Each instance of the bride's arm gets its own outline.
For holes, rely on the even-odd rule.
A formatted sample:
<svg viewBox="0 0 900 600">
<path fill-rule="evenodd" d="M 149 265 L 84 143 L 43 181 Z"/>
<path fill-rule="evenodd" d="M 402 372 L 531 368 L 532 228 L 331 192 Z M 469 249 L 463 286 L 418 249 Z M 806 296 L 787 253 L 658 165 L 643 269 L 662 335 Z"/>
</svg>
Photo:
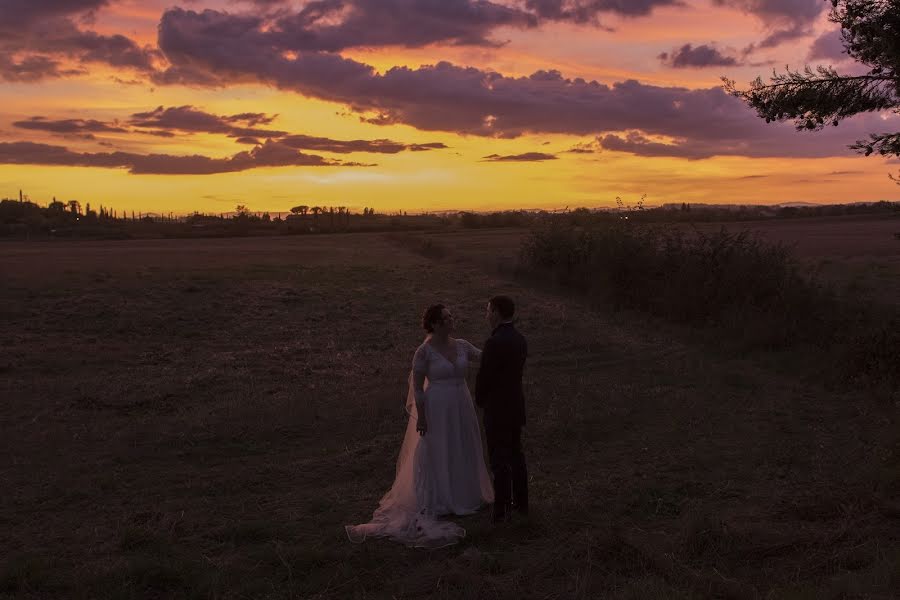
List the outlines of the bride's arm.
<svg viewBox="0 0 900 600">
<path fill-rule="evenodd" d="M 425 397 L 424 386 L 427 370 L 427 358 L 425 354 L 426 351 L 424 347 L 420 347 L 416 352 L 413 360 L 412 379 L 413 392 L 417 414 L 417 430 L 423 436 L 427 431 L 427 426 L 425 406 Z"/>
<path fill-rule="evenodd" d="M 478 361 L 481 359 L 482 351 L 466 340 L 462 339 L 457 340 L 462 344 L 466 351 L 469 361 Z"/>
<path fill-rule="evenodd" d="M 414 372 L 413 377 L 414 394 L 416 407 L 416 428 L 420 435 L 425 435 L 428 429 L 426 416 L 424 387 L 425 373 Z"/>
</svg>

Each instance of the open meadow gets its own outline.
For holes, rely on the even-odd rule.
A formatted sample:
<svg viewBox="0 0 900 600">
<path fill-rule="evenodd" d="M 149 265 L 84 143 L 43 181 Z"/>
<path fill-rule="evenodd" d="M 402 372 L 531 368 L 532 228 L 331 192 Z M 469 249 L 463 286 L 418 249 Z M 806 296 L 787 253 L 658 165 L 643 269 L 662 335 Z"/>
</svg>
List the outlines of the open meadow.
<svg viewBox="0 0 900 600">
<path fill-rule="evenodd" d="M 805 598 L 896 598 L 900 583 L 900 406 L 863 390 L 835 389 L 759 355 L 742 356 L 686 335 L 685 330 L 633 312 L 597 311 L 575 296 L 514 278 L 511 267 L 525 233 L 512 229 L 420 234 L 433 243 L 418 249 L 382 233 L 201 240 L 0 243 L 0 453 L 0 598 Z M 350 545 L 342 526 L 367 521 L 391 481 L 405 423 L 403 404 L 411 355 L 423 336 L 419 323 L 422 308 L 438 300 L 454 308 L 459 336 L 480 346 L 489 333 L 483 318 L 485 300 L 497 292 L 517 299 L 519 323 L 531 346 L 525 381 L 529 417 L 525 440 L 534 513 L 530 522 L 493 530 L 487 512 L 458 520 L 469 532 L 463 543 L 437 551 L 415 550 L 380 540 Z M 799 257 L 840 283 L 900 305 L 900 220 L 773 222 L 765 234 L 796 245 Z"/>
</svg>

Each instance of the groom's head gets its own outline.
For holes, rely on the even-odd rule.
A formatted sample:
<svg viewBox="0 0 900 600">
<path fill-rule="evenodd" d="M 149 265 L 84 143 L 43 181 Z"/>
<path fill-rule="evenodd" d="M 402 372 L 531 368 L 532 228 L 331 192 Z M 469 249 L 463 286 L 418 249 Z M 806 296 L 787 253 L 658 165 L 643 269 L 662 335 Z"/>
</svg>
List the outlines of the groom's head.
<svg viewBox="0 0 900 600">
<path fill-rule="evenodd" d="M 498 295 L 493 297 L 488 301 L 487 308 L 487 318 L 492 328 L 497 327 L 501 322 L 509 321 L 513 318 L 515 310 L 515 305 L 512 299 L 507 296 Z"/>
</svg>

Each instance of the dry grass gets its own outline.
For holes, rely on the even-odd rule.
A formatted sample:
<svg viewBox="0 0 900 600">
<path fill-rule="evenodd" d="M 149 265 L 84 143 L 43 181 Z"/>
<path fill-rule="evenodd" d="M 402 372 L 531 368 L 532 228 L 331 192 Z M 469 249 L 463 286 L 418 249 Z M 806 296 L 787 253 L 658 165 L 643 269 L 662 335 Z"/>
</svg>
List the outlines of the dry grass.
<svg viewBox="0 0 900 600">
<path fill-rule="evenodd" d="M 489 261 L 490 236 L 479 231 L 481 251 L 443 235 L 425 257 L 376 235 L 320 236 L 316 238 L 4 244 L 0 253 L 0 376 L 3 498 L 0 502 L 0 597 L 19 598 L 708 598 L 892 598 L 900 585 L 900 524 L 896 502 L 900 489 L 897 408 L 852 394 L 839 394 L 752 361 L 720 356 L 686 343 L 677 331 L 634 317 L 593 312 L 578 302 L 501 278 L 468 258 Z M 342 525 L 366 520 L 389 483 L 404 424 L 401 397 L 412 351 L 422 336 L 415 323 L 423 305 L 438 299 L 454 307 L 461 335 L 479 344 L 487 332 L 480 318 L 487 295 L 508 292 L 520 302 L 521 328 L 529 338 L 527 446 L 535 509 L 532 522 L 493 532 L 483 514 L 460 520 L 469 532 L 465 544 L 429 553 L 379 541 L 354 547 L 344 539 Z"/>
</svg>

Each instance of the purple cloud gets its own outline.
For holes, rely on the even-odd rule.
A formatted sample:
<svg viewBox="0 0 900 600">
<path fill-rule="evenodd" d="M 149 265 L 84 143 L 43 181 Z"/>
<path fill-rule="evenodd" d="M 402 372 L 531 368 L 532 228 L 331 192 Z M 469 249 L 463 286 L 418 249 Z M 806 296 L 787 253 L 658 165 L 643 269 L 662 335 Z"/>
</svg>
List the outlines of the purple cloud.
<svg viewBox="0 0 900 600">
<path fill-rule="evenodd" d="M 662 63 L 674 68 L 696 68 L 730 66 L 737 66 L 739 63 L 736 58 L 724 54 L 714 46 L 705 44 L 697 46 L 688 43 L 670 52 L 663 52 L 657 57 Z"/>
<path fill-rule="evenodd" d="M 301 166 L 364 166 L 359 163 L 345 163 L 324 158 L 320 156 L 304 154 L 276 142 L 270 141 L 249 151 L 241 152 L 226 158 L 212 158 L 200 155 L 179 155 L 157 154 L 142 155 L 124 152 L 98 153 L 80 153 L 71 151 L 64 147 L 30 142 L 0 142 L 0 164 L 25 164 L 114 168 L 126 168 L 133 174 L 186 175 L 203 175 L 242 171 L 262 167 Z"/>
<path fill-rule="evenodd" d="M 602 150 L 599 139 L 596 138 L 588 142 L 580 143 L 565 151 L 566 153 L 583 154 L 593 154 L 601 152 Z"/>
<path fill-rule="evenodd" d="M 78 63 L 101 63 L 148 72 L 152 69 L 158 54 L 156 50 L 146 47 L 141 47 L 132 40 L 122 35 L 102 35 L 79 27 L 75 20 L 86 21 L 97 10 L 109 4 L 108 0 L 0 0 L 0 78 L 9 81 L 31 81 L 77 74 L 79 70 L 59 70 L 60 59 L 73 60 Z"/>
<path fill-rule="evenodd" d="M 540 17 L 546 19 L 579 23 L 595 23 L 599 13 L 613 13 L 630 17 L 646 16 L 656 8 L 662 6 L 680 6 L 685 4 L 679 0 L 526 0 L 526 7 L 533 11 Z"/>
<path fill-rule="evenodd" d="M 33 82 L 48 78 L 54 78 L 80 74 L 84 72 L 76 69 L 60 69 L 60 62 L 44 55 L 32 54 L 17 60 L 8 54 L 3 54 L 0 46 L 0 79 L 10 82 Z"/>
<path fill-rule="evenodd" d="M 19 128 L 33 130 L 44 131 L 61 134 L 76 134 L 90 132 L 94 133 L 101 132 L 126 132 L 127 130 L 114 124 L 91 119 L 72 119 L 50 120 L 40 116 L 36 116 L 27 120 L 14 122 L 13 125 Z"/>
<path fill-rule="evenodd" d="M 27 27 L 36 22 L 52 18 L 79 15 L 97 10 L 109 4 L 109 0 L 0 0 L 0 29 Z"/>
<path fill-rule="evenodd" d="M 814 40 L 808 56 L 809 61 L 825 60 L 831 62 L 839 62 L 847 60 L 850 58 L 844 46 L 840 30 L 833 30 L 824 33 Z"/>
<path fill-rule="evenodd" d="M 607 134 L 597 138 L 601 149 L 649 157 L 670 157 L 697 160 L 718 156 L 742 156 L 754 158 L 770 158 L 786 156 L 817 158 L 846 155 L 852 155 L 847 146 L 853 140 L 866 137 L 866 132 L 886 127 L 879 116 L 870 114 L 854 117 L 844 122 L 848 127 L 831 127 L 819 132 L 796 132 L 792 126 L 784 127 L 785 123 L 763 124 L 764 128 L 756 135 L 746 136 L 727 134 L 718 138 L 684 137 L 665 142 L 656 141 L 639 131 L 632 131 L 622 134 Z"/>
<path fill-rule="evenodd" d="M 523 3 L 507 3 L 488 0 L 315 0 L 307 2 L 298 10 L 282 8 L 268 15 L 266 9 L 287 4 L 277 0 L 258 0 L 251 3 L 264 9 L 262 13 L 231 14 L 209 10 L 197 13 L 192 23 L 187 23 L 183 9 L 171 9 L 183 26 L 212 28 L 246 39 L 251 36 L 283 51 L 304 52 L 338 52 L 347 48 L 393 46 L 418 47 L 434 44 L 477 46 L 501 46 L 504 42 L 493 37 L 494 31 L 502 27 L 535 28 L 545 23 L 562 21 L 596 25 L 600 14 L 616 14 L 635 17 L 648 15 L 657 6 L 682 5 L 681 0 L 527 0 Z"/>
<path fill-rule="evenodd" d="M 483 162 L 537 162 L 549 160 L 554 160 L 558 159 L 555 155 L 547 153 L 535 152 L 528 152 L 526 153 L 511 155 L 503 155 L 493 154 L 483 157 Z"/>
<path fill-rule="evenodd" d="M 284 131 L 255 128 L 251 125 L 271 123 L 275 117 L 260 113 L 246 113 L 234 115 L 215 115 L 185 104 L 185 106 L 167 108 L 160 106 L 151 111 L 132 114 L 129 124 L 136 127 L 149 128 L 160 131 L 222 134 L 231 137 L 279 138 L 288 134 Z"/>
<path fill-rule="evenodd" d="M 535 15 L 521 9 L 485 0 L 446 0 L 424 2 L 420 0 L 318 0 L 307 3 L 300 12 L 278 18 L 268 33 L 280 47 L 297 51 L 339 51 L 346 48 L 394 45 L 417 47 L 438 43 L 458 45 L 493 46 L 500 44 L 489 36 L 497 27 L 510 26 L 525 28 L 538 26 L 538 20 Z"/>
<path fill-rule="evenodd" d="M 758 48 L 770 48 L 811 33 L 813 24 L 826 9 L 826 3 L 821 0 L 713 0 L 715 5 L 731 7 L 753 15 L 760 19 L 770 33 L 762 41 L 747 48 L 748 53 Z"/>
<path fill-rule="evenodd" d="M 257 146 L 264 140 L 278 141 L 279 146 L 299 150 L 310 150 L 344 154 L 359 152 L 393 154 L 405 151 L 417 152 L 448 148 L 443 142 L 408 144 L 387 139 L 365 140 L 336 140 L 330 138 L 288 133 L 284 131 L 244 127 L 240 125 L 270 124 L 277 116 L 263 113 L 243 113 L 232 115 L 216 115 L 187 105 L 167 108 L 160 106 L 153 110 L 133 114 L 126 124 L 140 129 L 131 129 L 120 126 L 118 122 L 111 123 L 93 119 L 63 119 L 53 120 L 38 116 L 13 123 L 17 128 L 67 135 L 79 135 L 88 139 L 93 139 L 92 133 L 104 133 L 108 132 L 149 134 L 160 137 L 173 137 L 178 133 L 201 133 L 220 134 L 234 138 L 237 143 Z"/>
<path fill-rule="evenodd" d="M 331 152 L 336 153 L 347 153 L 360 152 L 394 154 L 407 150 L 412 151 L 423 151 L 448 148 L 444 143 L 406 144 L 386 139 L 368 140 L 341 140 L 303 135 L 292 135 L 280 139 L 279 142 L 287 146 L 299 149 Z"/>
</svg>

